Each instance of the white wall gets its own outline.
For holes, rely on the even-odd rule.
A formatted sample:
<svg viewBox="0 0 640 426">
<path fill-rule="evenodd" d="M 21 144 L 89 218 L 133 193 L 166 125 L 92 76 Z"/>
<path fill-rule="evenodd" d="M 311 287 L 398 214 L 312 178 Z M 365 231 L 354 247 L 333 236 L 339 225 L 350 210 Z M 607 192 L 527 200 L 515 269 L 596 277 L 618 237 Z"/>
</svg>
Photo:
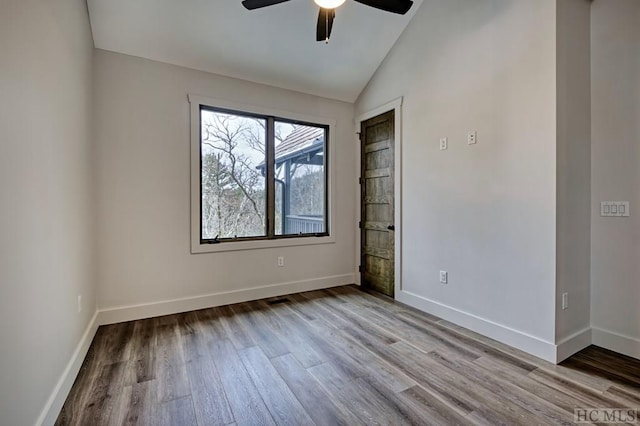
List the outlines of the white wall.
<svg viewBox="0 0 640 426">
<path fill-rule="evenodd" d="M 594 343 L 640 358 L 640 119 L 640 0 L 594 0 L 592 7 L 591 63 L 592 67 L 592 217 L 591 265 L 592 293 L 591 319 L 594 330 Z M 599 202 L 604 201 L 626 201 L 631 202 L 629 218 L 603 218 L 599 216 Z"/>
<path fill-rule="evenodd" d="M 105 51 L 95 50 L 95 129 L 98 162 L 97 167 L 99 266 L 99 308 L 105 310 L 139 304 L 153 304 L 158 302 L 262 287 L 277 284 L 316 280 L 317 285 L 352 283 L 355 266 L 355 199 L 356 173 L 354 169 L 356 146 L 353 124 L 353 105 Z M 336 121 L 336 136 L 330 143 L 335 152 L 334 169 L 336 214 L 332 225 L 336 240 L 335 244 L 201 254 L 190 254 L 190 130 L 188 93 L 316 116 L 327 117 Z M 228 303 L 229 298 L 215 295 L 193 305 L 173 304 L 166 309 L 203 304 Z M 285 268 L 277 268 L 276 258 L 285 255 Z"/>
<path fill-rule="evenodd" d="M 550 359 L 555 335 L 556 184 L 556 2 L 552 0 L 531 1 L 527 0 L 452 0 L 425 2 L 356 103 L 356 116 L 400 96 L 404 96 L 403 117 L 403 294 L 415 304 L 520 347 L 526 347 Z M 478 145 L 467 146 L 466 137 L 468 130 L 478 130 Z M 449 271 L 449 285 L 438 283 L 438 270 Z M 446 135 L 449 139 L 449 149 L 440 152 L 437 141 Z"/>
<path fill-rule="evenodd" d="M 92 180 L 90 139 L 91 105 L 91 72 L 93 47 L 85 1 L 80 0 L 1 0 L 0 5 L 0 367 L 0 425 L 34 425 L 62 375 L 95 311 L 94 254 L 92 232 Z M 77 293 L 84 295 L 83 312 L 79 314 L 76 307 Z"/>
<path fill-rule="evenodd" d="M 590 0 L 558 0 L 557 6 L 557 194 L 556 339 L 558 343 L 578 333 L 584 333 L 578 343 L 584 347 L 590 343 L 590 217 L 591 195 L 590 189 L 591 153 L 590 41 Z M 568 293 L 569 305 L 566 311 L 562 309 L 562 293 Z M 570 354 L 579 347 L 569 351 L 566 355 Z"/>
</svg>

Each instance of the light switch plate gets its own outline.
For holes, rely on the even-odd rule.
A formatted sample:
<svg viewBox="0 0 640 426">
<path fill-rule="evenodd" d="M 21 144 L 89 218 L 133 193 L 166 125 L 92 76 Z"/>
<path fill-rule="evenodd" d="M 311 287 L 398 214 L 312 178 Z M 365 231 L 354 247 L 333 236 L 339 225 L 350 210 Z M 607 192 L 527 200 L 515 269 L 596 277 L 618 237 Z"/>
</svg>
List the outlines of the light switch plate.
<svg viewBox="0 0 640 426">
<path fill-rule="evenodd" d="M 447 137 L 444 137 L 440 139 L 440 143 L 439 148 L 440 150 L 444 150 L 448 149 L 448 141 Z"/>
<path fill-rule="evenodd" d="M 567 293 L 563 293 L 562 296 L 562 309 L 564 310 L 568 309 L 569 305 L 569 294 Z"/>
<path fill-rule="evenodd" d="M 630 213 L 629 201 L 605 201 L 600 204 L 601 209 L 600 214 L 601 217 L 629 217 Z"/>
</svg>

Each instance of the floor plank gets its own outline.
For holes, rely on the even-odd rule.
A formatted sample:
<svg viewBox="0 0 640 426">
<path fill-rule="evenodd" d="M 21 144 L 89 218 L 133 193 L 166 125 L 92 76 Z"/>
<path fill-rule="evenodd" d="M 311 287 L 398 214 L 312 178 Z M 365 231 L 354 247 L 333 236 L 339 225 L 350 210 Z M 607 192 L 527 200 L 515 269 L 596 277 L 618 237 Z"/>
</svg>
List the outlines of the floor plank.
<svg viewBox="0 0 640 426">
<path fill-rule="evenodd" d="M 191 394 L 198 425 L 203 426 L 226 425 L 232 423 L 234 419 L 218 372 L 210 355 L 206 338 L 201 333 L 195 332 L 183 336 L 183 345 L 185 349 L 186 368 L 191 390 Z"/>
<path fill-rule="evenodd" d="M 118 363 L 105 364 L 102 368 L 100 373 L 94 382 L 92 390 L 82 413 L 80 423 L 88 424 L 101 425 L 108 424 L 116 401 L 124 379 L 127 363 L 125 362 L 116 362 Z"/>
<path fill-rule="evenodd" d="M 270 360 L 314 422 L 318 425 L 324 425 L 328 426 L 337 424 L 354 425 L 360 423 L 359 419 L 349 411 L 345 410 L 340 410 L 332 401 L 332 399 L 321 386 L 319 382 L 300 364 L 292 354 L 287 354 Z"/>
<path fill-rule="evenodd" d="M 135 321 L 133 329 L 131 356 L 125 381 L 126 384 L 140 383 L 149 380 L 155 379 L 155 369 L 156 355 L 155 351 L 157 342 L 157 335 L 155 331 L 155 321 L 151 319 Z"/>
<path fill-rule="evenodd" d="M 189 382 L 184 359 L 184 355 L 176 317 L 176 320 L 164 325 L 160 318 L 156 323 L 157 336 L 156 357 L 155 367 L 158 380 L 158 402 L 162 403 L 190 395 Z"/>
<path fill-rule="evenodd" d="M 313 422 L 305 410 L 261 349 L 257 346 L 239 351 L 239 354 L 256 387 L 272 416 L 277 424 L 292 425 L 312 425 Z"/>
<path fill-rule="evenodd" d="M 264 350 L 266 355 L 270 358 L 282 355 L 289 352 L 286 346 L 276 332 L 269 328 L 265 321 L 264 316 L 260 311 L 249 303 L 231 305 L 232 310 L 237 314 L 240 319 L 241 325 L 258 345 Z"/>
<path fill-rule="evenodd" d="M 160 424 L 163 426 L 191 426 L 196 425 L 196 418 L 193 403 L 190 396 L 187 396 L 162 403 L 161 408 L 161 418 L 162 422 Z"/>
<path fill-rule="evenodd" d="M 126 413 L 124 417 L 124 424 L 129 425 L 138 425 L 151 426 L 158 423 L 160 420 L 157 401 L 157 380 L 152 380 L 134 384 L 131 386 L 130 395 L 130 401 L 126 408 Z"/>
<path fill-rule="evenodd" d="M 225 339 L 211 342 L 210 347 L 214 361 L 220 374 L 222 383 L 236 423 L 240 425 L 270 425 L 275 424 L 271 415 L 249 375 L 231 341 Z"/>
</svg>

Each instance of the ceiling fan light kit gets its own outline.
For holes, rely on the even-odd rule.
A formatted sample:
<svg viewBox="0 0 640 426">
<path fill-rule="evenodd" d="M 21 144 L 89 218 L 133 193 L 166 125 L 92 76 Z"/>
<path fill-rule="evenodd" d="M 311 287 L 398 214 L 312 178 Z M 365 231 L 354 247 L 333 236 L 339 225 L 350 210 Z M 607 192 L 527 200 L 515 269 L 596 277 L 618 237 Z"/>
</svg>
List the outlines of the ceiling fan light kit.
<svg viewBox="0 0 640 426">
<path fill-rule="evenodd" d="M 314 1 L 319 7 L 327 9 L 333 9 L 338 7 L 342 5 L 347 0 L 314 0 Z"/>
<path fill-rule="evenodd" d="M 317 24 L 316 40 L 328 42 L 335 17 L 335 9 L 343 4 L 347 0 L 313 0 L 320 8 Z M 413 4 L 413 0 L 354 0 L 357 2 L 384 11 L 404 15 L 409 11 Z M 244 0 L 242 3 L 246 9 L 252 10 L 290 1 L 291 0 Z"/>
</svg>

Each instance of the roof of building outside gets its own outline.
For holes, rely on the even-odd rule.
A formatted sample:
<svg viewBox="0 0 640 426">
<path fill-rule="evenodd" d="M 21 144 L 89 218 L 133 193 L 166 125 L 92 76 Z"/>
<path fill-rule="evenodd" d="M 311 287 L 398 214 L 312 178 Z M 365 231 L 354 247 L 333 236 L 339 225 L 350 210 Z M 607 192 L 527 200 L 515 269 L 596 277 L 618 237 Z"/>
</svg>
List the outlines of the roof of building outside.
<svg viewBox="0 0 640 426">
<path fill-rule="evenodd" d="M 304 150 L 304 149 L 323 142 L 324 136 L 324 129 L 318 127 L 300 126 L 295 127 L 293 131 L 288 135 L 286 139 L 276 146 L 275 151 L 275 156 L 276 160 L 289 156 L 291 154 Z"/>
</svg>

